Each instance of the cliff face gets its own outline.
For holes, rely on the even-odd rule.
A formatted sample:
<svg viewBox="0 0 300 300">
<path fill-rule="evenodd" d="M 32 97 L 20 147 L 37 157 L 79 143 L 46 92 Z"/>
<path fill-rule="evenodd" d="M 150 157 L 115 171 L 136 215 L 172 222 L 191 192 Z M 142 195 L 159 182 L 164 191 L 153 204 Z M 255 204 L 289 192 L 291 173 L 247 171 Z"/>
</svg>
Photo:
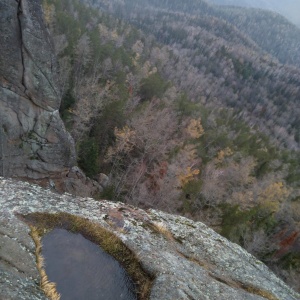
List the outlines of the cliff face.
<svg viewBox="0 0 300 300">
<path fill-rule="evenodd" d="M 36 0 L 26 0 L 12 1 L 0 0 L 0 51 L 1 55 L 0 60 L 0 174 L 4 176 L 15 176 L 36 179 L 40 179 L 66 171 L 75 164 L 75 148 L 71 137 L 66 131 L 58 111 L 60 104 L 55 78 L 57 74 L 55 68 L 55 60 L 51 40 L 44 24 L 40 1 Z"/>
<path fill-rule="evenodd" d="M 76 160 L 74 141 L 66 130 L 59 114 L 60 101 L 56 81 L 57 75 L 53 45 L 48 32 L 44 24 L 40 0 L 24 0 L 14 1 L 0 0 L 0 175 L 6 177 L 16 177 L 35 181 L 45 186 L 51 186 L 59 192 L 66 191 L 79 195 L 91 195 L 100 191 L 101 187 L 95 182 L 89 179 L 75 166 Z"/>
<path fill-rule="evenodd" d="M 300 295 L 294 292 L 279 279 L 263 264 L 237 245 L 230 242 L 216 233 L 200 222 L 194 222 L 186 218 L 168 214 L 153 210 L 145 211 L 122 204 L 105 201 L 95 201 L 89 198 L 72 197 L 71 195 L 59 195 L 30 184 L 22 182 L 0 179 L 0 299 L 45 299 L 37 284 L 39 278 L 35 268 L 34 244 L 28 234 L 30 228 L 16 216 L 37 212 L 49 213 L 66 212 L 87 219 L 114 233 L 136 256 L 144 270 L 154 278 L 150 296 L 151 300 L 198 299 L 223 299 L 270 299 L 291 300 L 300 299 Z"/>
</svg>

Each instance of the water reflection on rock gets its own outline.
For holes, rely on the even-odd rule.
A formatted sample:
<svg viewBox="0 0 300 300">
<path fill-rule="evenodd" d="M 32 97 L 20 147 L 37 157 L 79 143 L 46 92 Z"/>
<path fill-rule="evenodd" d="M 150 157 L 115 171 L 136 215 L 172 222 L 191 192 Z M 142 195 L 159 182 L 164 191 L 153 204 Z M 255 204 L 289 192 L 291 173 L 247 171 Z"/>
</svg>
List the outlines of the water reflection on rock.
<svg viewBox="0 0 300 300">
<path fill-rule="evenodd" d="M 43 248 L 42 253 L 45 259 L 45 267 L 49 280 L 56 283 L 58 292 L 62 295 L 61 300 L 113 300 L 124 299 L 128 300 L 137 299 L 134 289 L 134 285 L 132 281 L 128 276 L 122 266 L 111 256 L 102 250 L 100 247 L 86 239 L 80 234 L 75 234 L 63 229 L 55 229 L 42 238 Z"/>
</svg>

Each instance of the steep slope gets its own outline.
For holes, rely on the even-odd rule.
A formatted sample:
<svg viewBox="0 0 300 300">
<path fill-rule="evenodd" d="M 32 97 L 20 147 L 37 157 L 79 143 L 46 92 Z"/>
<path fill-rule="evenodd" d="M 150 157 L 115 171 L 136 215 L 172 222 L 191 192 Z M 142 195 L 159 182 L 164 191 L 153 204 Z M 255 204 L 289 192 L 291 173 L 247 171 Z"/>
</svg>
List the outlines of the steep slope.
<svg viewBox="0 0 300 300">
<path fill-rule="evenodd" d="M 7 177 L 17 177 L 37 181 L 46 186 L 50 185 L 58 191 L 67 191 L 84 195 L 89 195 L 99 191 L 100 187 L 97 183 L 90 181 L 76 166 L 76 158 L 74 141 L 66 130 L 59 114 L 61 98 L 57 84 L 58 73 L 56 67 L 56 59 L 52 40 L 45 26 L 40 0 L 29 1 L 23 0 L 9 2 L 1 0 L 0 5 L 0 114 L 0 175 Z"/>
<path fill-rule="evenodd" d="M 300 295 L 294 292 L 272 273 L 266 266 L 237 245 L 230 242 L 216 233 L 200 222 L 194 222 L 186 218 L 172 215 L 153 210 L 147 212 L 124 204 L 103 201 L 99 202 L 88 198 L 75 198 L 69 195 L 60 196 L 36 186 L 24 183 L 0 179 L 0 244 L 5 243 L 5 248 L 0 248 L 1 285 L 0 297 L 4 299 L 15 299 L 21 295 L 23 300 L 44 299 L 34 280 L 39 280 L 35 269 L 34 245 L 28 234 L 29 228 L 22 217 L 31 214 L 26 220 L 38 220 L 40 215 L 45 222 L 47 214 L 60 213 L 60 224 L 64 224 L 67 212 L 81 218 L 82 222 L 96 224 L 112 233 L 126 245 L 136 256 L 144 270 L 154 279 L 149 299 L 153 300 L 196 299 L 224 300 L 238 299 L 261 300 L 266 299 L 295 300 L 300 299 Z M 34 213 L 44 213 L 44 215 L 38 214 L 34 218 Z M 90 233 L 89 238 L 94 239 Z"/>
<path fill-rule="evenodd" d="M 1 88 L 0 92 L 1 154 L 1 164 L 0 171 L 3 176 L 14 176 L 38 179 L 48 177 L 52 174 L 67 171 L 75 162 L 75 151 L 72 139 L 65 129 L 58 112 L 60 101 L 55 81 L 55 59 L 51 42 L 43 20 L 43 15 L 39 1 L 31 1 L 1 1 L 0 14 L 1 22 L 0 45 L 1 60 L 0 67 L 0 80 Z"/>
<path fill-rule="evenodd" d="M 255 8 L 259 8 L 267 10 L 271 10 L 276 12 L 284 16 L 292 22 L 297 25 L 300 26 L 300 17 L 299 13 L 300 9 L 300 5 L 299 1 L 291 0 L 286 1 L 260 0 L 238 0 L 240 1 L 232 0 L 208 0 L 208 2 L 211 2 L 220 5 L 229 5 L 249 7 Z"/>
<path fill-rule="evenodd" d="M 133 13 L 128 19 L 136 28 L 110 16 L 98 13 L 80 5 L 78 1 L 55 1 L 45 9 L 46 19 L 50 28 L 55 15 L 60 33 L 55 35 L 56 51 L 60 60 L 60 72 L 57 76 L 51 41 L 43 23 L 41 9 L 37 1 L 6 4 L 2 0 L 1 15 L 1 75 L 1 140 L 2 174 L 44 180 L 47 184 L 59 174 L 64 191 L 69 186 L 82 194 L 87 178 L 76 168 L 70 173 L 69 168 L 74 165 L 74 148 L 58 114 L 60 94 L 64 93 L 61 111 L 78 144 L 81 165 L 93 176 L 104 169 L 110 176 L 111 183 L 104 192 L 111 198 L 146 207 L 157 207 L 213 222 L 219 221 L 220 231 L 267 261 L 271 266 L 284 265 L 278 272 L 283 276 L 289 270 L 287 281 L 292 282 L 299 274 L 297 251 L 299 243 L 299 236 L 297 207 L 299 200 L 299 158 L 296 153 L 282 152 L 268 144 L 267 139 L 240 121 L 243 117 L 252 127 L 258 123 L 262 131 L 273 133 L 273 140 L 290 148 L 297 148 L 297 136 L 299 81 L 299 69 L 279 64 L 247 36 L 222 19 L 204 16 L 203 12 L 212 14 L 212 8 L 201 2 L 195 2 L 195 11 L 201 7 L 202 13 L 194 17 L 189 7 L 178 2 L 173 11 L 167 10 L 167 3 L 156 3 L 163 7 L 160 11 L 148 5 L 149 11 L 128 7 L 113 12 L 120 16 Z M 221 109 L 222 105 L 231 107 L 235 110 Z M 58 90 L 55 81 L 56 77 L 60 79 Z M 74 188 L 78 178 L 82 184 Z M 178 88 L 188 91 L 189 97 Z M 98 189 L 90 181 L 91 189 Z M 142 28 L 144 33 L 135 29 Z"/>
<path fill-rule="evenodd" d="M 193 18 L 188 14 L 150 8 L 141 12 L 127 6 L 116 12 L 120 17 L 127 12 L 131 16 L 127 22 L 103 11 L 94 10 L 78 1 L 47 0 L 44 5 L 48 25 L 54 37 L 61 70 L 64 75 L 61 82 L 64 89 L 63 104 L 60 111 L 76 142 L 79 152 L 79 164 L 91 177 L 102 171 L 110 176 L 102 197 L 116 201 L 121 201 L 145 208 L 157 208 L 206 222 L 231 240 L 243 246 L 276 270 L 292 286 L 299 289 L 299 258 L 296 253 L 299 246 L 299 216 L 298 211 L 300 195 L 299 156 L 297 151 L 283 150 L 271 143 L 266 134 L 272 132 L 271 140 L 284 148 L 296 148 L 294 137 L 297 127 L 299 108 L 297 104 L 299 73 L 297 69 L 282 65 L 264 52 L 248 37 L 228 23 L 219 19 L 202 16 Z"/>
<path fill-rule="evenodd" d="M 298 51 L 300 44 L 300 29 L 293 24 L 289 22 L 282 16 L 277 13 L 260 9 L 235 7 L 217 6 L 202 0 L 192 0 L 183 2 L 177 1 L 151 1 L 147 0 L 139 1 L 122 1 L 124 2 L 115 1 L 113 6 L 108 5 L 105 1 L 97 0 L 98 1 L 82 0 L 83 2 L 90 3 L 94 6 L 118 15 L 123 18 L 130 19 L 138 14 L 142 14 L 146 11 L 155 11 L 160 10 L 165 13 L 170 13 L 189 14 L 193 16 L 200 17 L 206 16 L 212 18 L 216 18 L 230 22 L 245 34 L 249 36 L 264 50 L 271 53 L 283 63 L 300 66 L 300 61 Z"/>
<path fill-rule="evenodd" d="M 300 29 L 296 26 L 277 13 L 251 8 L 225 7 L 223 8 L 216 9 L 216 15 L 226 20 L 235 26 L 259 45 L 263 49 L 278 59 L 282 63 L 293 65 L 300 66 L 300 61 L 299 56 L 297 53 L 300 48 Z"/>
<path fill-rule="evenodd" d="M 238 8 L 219 8 L 202 1 L 191 1 L 183 3 L 178 1 L 148 1 L 139 2 L 127 1 L 110 6 L 101 1 L 96 1 L 94 5 L 109 12 L 141 29 L 149 35 L 154 35 L 158 42 L 167 46 L 174 54 L 174 59 L 169 65 L 167 60 L 160 63 L 160 70 L 168 78 L 184 89 L 195 102 L 198 97 L 204 97 L 206 101 L 215 105 L 225 105 L 245 114 L 244 118 L 252 125 L 257 125 L 261 131 L 282 141 L 288 148 L 299 149 L 300 134 L 298 121 L 299 111 L 298 103 L 300 75 L 298 50 L 300 46 L 300 30 L 275 13 L 270 13 L 259 10 L 245 10 Z M 294 66 L 282 65 L 283 62 Z"/>
</svg>

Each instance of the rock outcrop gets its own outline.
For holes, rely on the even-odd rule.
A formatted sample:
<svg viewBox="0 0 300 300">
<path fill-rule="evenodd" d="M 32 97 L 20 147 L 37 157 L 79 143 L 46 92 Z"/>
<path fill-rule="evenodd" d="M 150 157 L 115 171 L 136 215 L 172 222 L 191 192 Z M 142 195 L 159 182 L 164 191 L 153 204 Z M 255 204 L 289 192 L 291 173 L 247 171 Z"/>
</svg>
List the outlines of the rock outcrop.
<svg viewBox="0 0 300 300">
<path fill-rule="evenodd" d="M 0 66 L 0 156 L 0 173 L 4 176 L 15 176 L 36 179 L 44 178 L 67 170 L 75 164 L 75 150 L 73 140 L 67 132 L 59 115 L 60 99 L 55 81 L 56 73 L 53 47 L 47 30 L 43 21 L 43 15 L 40 0 L 28 0 L 10 1 L 0 0 L 0 51 L 1 55 Z"/>
<path fill-rule="evenodd" d="M 193 299 L 197 300 L 206 299 L 212 300 L 217 299 L 268 299 L 293 300 L 300 299 L 300 295 L 288 287 L 269 270 L 266 266 L 244 250 L 239 246 L 230 242 L 200 222 L 194 222 L 186 218 L 153 210 L 145 211 L 120 203 L 114 203 L 106 201 L 96 201 L 90 198 L 84 198 L 74 197 L 69 194 L 59 195 L 27 183 L 2 179 L 0 181 L 0 291 L 0 299 L 45 299 L 38 287 L 37 283 L 39 279 L 35 267 L 34 245 L 29 235 L 29 228 L 18 216 L 36 212 L 52 213 L 61 212 L 67 212 L 87 219 L 98 224 L 117 235 L 136 255 L 145 271 L 155 278 L 151 290 L 150 299 L 155 300 Z"/>
<path fill-rule="evenodd" d="M 16 177 L 34 181 L 44 186 L 51 186 L 57 191 L 61 192 L 65 191 L 80 195 L 92 195 L 99 192 L 102 188 L 97 183 L 87 178 L 78 168 L 74 171 L 76 160 L 74 141 L 67 131 L 59 115 L 60 99 L 56 82 L 57 76 L 54 49 L 47 29 L 44 23 L 40 0 L 18 0 L 14 1 L 0 0 L 0 175 L 6 177 Z"/>
</svg>

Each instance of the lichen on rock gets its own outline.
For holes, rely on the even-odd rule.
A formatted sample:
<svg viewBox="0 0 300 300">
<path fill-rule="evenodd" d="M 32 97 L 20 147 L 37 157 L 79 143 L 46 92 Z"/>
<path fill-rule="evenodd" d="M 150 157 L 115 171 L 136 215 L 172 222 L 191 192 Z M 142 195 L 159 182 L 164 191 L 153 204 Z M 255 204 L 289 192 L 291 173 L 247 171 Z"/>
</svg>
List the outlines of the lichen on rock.
<svg viewBox="0 0 300 300">
<path fill-rule="evenodd" d="M 44 186 L 48 186 L 52 181 L 54 190 L 61 192 L 69 192 L 79 195 L 94 195 L 102 190 L 100 185 L 84 176 L 83 172 L 79 170 L 81 178 L 72 176 L 76 162 L 75 146 L 71 135 L 67 132 L 59 114 L 61 99 L 58 91 L 56 63 L 53 44 L 48 31 L 44 23 L 41 1 L 35 0 L 22 0 L 12 1 L 0 0 L 0 51 L 1 55 L 0 64 L 0 175 L 4 177 L 13 177 L 31 180 Z"/>
<path fill-rule="evenodd" d="M 3 176 L 11 176 L 37 179 L 51 176 L 51 174 L 66 171 L 76 163 L 74 143 L 71 137 L 67 132 L 59 115 L 60 99 L 55 79 L 57 75 L 55 65 L 54 49 L 48 32 L 44 24 L 40 0 L 30 0 L 6 1 L 0 0 L 0 22 L 1 26 L 0 37 L 0 51 L 1 55 L 0 66 L 0 172 Z"/>
<path fill-rule="evenodd" d="M 9 283 L 4 283 L 5 288 L 0 291 L 0 298 L 4 298 L 9 294 L 20 289 L 18 278 L 22 278 L 22 282 L 29 287 L 36 287 L 32 290 L 33 295 L 37 295 L 38 288 L 36 284 L 39 276 L 35 270 L 34 247 L 33 243 L 29 236 L 29 227 L 17 217 L 39 212 L 48 214 L 67 213 L 85 219 L 109 231 L 119 238 L 136 256 L 145 272 L 154 279 L 149 298 L 153 300 L 194 299 L 268 299 L 293 300 L 300 299 L 299 295 L 278 278 L 262 263 L 239 246 L 230 242 L 200 222 L 194 222 L 186 218 L 154 210 L 145 211 L 125 204 L 106 201 L 96 201 L 90 198 L 75 197 L 69 194 L 60 195 L 28 183 L 9 180 L 0 179 L 0 234 L 9 236 L 16 243 L 11 245 L 13 252 L 20 253 L 28 253 L 29 257 L 23 259 L 20 254 L 17 266 L 28 266 L 21 271 L 15 269 L 14 257 L 10 258 L 11 264 L 0 258 L 1 270 L 5 270 L 2 278 L 11 278 Z M 34 299 L 34 296 L 25 297 L 19 299 Z M 40 293 L 41 297 L 35 299 L 44 299 Z M 1 258 L 5 255 L 1 252 Z"/>
</svg>

